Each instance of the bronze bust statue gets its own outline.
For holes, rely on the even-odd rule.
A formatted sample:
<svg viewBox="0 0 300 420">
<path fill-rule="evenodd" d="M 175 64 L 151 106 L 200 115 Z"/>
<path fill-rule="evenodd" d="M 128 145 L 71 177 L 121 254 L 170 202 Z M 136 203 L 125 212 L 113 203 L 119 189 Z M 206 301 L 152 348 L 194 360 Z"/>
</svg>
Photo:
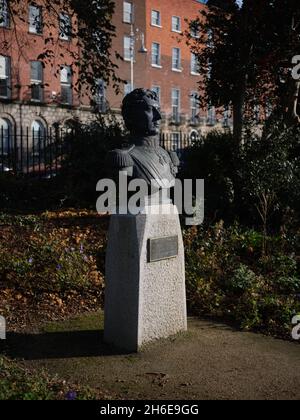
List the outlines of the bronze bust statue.
<svg viewBox="0 0 300 420">
<path fill-rule="evenodd" d="M 161 117 L 159 101 L 155 92 L 144 89 L 136 89 L 124 98 L 122 106 L 122 115 L 126 126 L 130 133 L 130 146 L 126 148 L 114 150 L 108 153 L 107 160 L 107 166 L 112 174 L 117 172 L 126 170 L 130 179 L 142 179 L 146 181 L 148 187 L 152 186 L 156 191 L 167 188 L 168 189 L 174 185 L 175 179 L 178 172 L 179 160 L 176 152 L 168 152 L 160 146 L 160 127 Z"/>
</svg>

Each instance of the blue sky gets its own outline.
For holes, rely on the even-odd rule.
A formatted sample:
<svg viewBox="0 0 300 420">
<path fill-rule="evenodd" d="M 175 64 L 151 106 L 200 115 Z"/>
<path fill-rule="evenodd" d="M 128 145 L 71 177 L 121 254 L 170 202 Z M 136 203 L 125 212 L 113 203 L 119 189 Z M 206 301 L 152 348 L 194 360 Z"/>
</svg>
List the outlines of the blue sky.
<svg viewBox="0 0 300 420">
<path fill-rule="evenodd" d="M 243 0 L 236 0 L 237 4 L 241 5 L 243 2 Z M 206 4 L 208 0 L 197 0 L 200 2 Z"/>
</svg>

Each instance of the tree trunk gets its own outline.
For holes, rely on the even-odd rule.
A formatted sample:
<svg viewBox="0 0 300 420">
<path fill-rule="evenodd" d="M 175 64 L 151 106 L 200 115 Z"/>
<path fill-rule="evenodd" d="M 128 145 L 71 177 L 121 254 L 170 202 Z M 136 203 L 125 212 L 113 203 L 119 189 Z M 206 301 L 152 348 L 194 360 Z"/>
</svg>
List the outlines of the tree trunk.
<svg viewBox="0 0 300 420">
<path fill-rule="evenodd" d="M 233 131 L 234 139 L 235 139 L 237 143 L 242 143 L 243 139 L 244 116 L 244 111 L 246 91 L 246 77 L 245 75 L 245 80 L 241 83 L 239 88 L 237 89 L 237 93 L 235 98 L 233 102 Z"/>
<path fill-rule="evenodd" d="M 242 102 L 237 100 L 237 101 L 233 103 L 233 136 L 237 143 L 241 143 L 242 142 L 243 124 L 243 107 Z"/>
</svg>

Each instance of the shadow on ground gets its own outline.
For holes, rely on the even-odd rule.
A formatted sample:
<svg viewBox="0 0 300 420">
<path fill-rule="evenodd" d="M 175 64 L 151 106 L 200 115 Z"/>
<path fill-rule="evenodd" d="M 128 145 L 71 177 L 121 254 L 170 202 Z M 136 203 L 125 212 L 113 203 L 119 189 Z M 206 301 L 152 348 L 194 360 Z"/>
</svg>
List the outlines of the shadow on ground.
<svg viewBox="0 0 300 420">
<path fill-rule="evenodd" d="M 16 359 L 32 360 L 49 359 L 66 359 L 71 358 L 94 357 L 118 355 L 125 355 L 129 353 L 115 348 L 104 343 L 104 331 L 71 331 L 69 332 L 55 332 L 36 334 L 31 334 L 9 333 L 7 337 L 5 349 L 5 354 L 9 357 Z"/>
<path fill-rule="evenodd" d="M 119 399 L 166 400 L 221 400 L 225 399 L 232 400 L 300 400 L 300 353 L 298 344 L 246 332 L 240 332 L 230 326 L 206 320 L 189 319 L 188 332 L 164 340 L 160 340 L 144 348 L 139 354 L 128 354 L 104 344 L 103 337 L 103 313 L 85 314 L 72 320 L 46 325 L 36 335 L 31 331 L 21 334 L 9 333 L 6 342 L 6 354 L 14 359 L 24 359 L 24 366 L 36 370 L 45 369 L 54 375 L 95 388 L 105 389 L 111 395 L 117 395 Z"/>
</svg>

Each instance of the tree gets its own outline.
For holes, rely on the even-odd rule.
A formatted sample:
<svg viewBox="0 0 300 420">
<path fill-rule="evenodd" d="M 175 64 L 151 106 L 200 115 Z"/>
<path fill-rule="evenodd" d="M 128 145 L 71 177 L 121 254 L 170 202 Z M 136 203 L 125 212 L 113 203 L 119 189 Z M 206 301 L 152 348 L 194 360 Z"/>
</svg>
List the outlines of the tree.
<svg viewBox="0 0 300 420">
<path fill-rule="evenodd" d="M 207 7 L 195 21 L 190 22 L 190 29 L 199 33 L 198 37 L 192 36 L 189 29 L 185 34 L 192 50 L 198 56 L 200 76 L 199 89 L 201 93 L 199 97 L 200 105 L 204 108 L 208 103 L 220 108 L 231 106 L 233 111 L 234 131 L 235 139 L 241 141 L 244 126 L 247 119 L 253 119 L 258 106 L 262 106 L 266 109 L 272 107 L 278 114 L 282 115 L 288 124 L 299 122 L 297 111 L 299 84 L 291 77 L 292 58 L 300 50 L 300 10 L 297 0 L 244 0 L 242 6 L 238 6 L 235 0 L 210 0 Z"/>
<path fill-rule="evenodd" d="M 60 49 L 60 59 L 68 58 L 72 63 L 72 70 L 77 74 L 75 87 L 80 91 L 84 87 L 88 86 L 93 93 L 97 87 L 97 80 L 102 80 L 107 84 L 111 83 L 117 91 L 120 80 L 115 73 L 116 66 L 115 59 L 120 57 L 115 51 L 115 57 L 112 48 L 112 41 L 115 34 L 115 28 L 111 22 L 115 7 L 114 1 L 108 0 L 90 0 L 87 5 L 86 0 L 38 0 L 31 2 L 24 0 L 1 0 L 1 20 L 8 12 L 11 30 L 10 35 L 6 32 L 1 32 L 0 46 L 3 53 L 17 43 L 20 55 L 26 54 L 26 49 L 30 48 L 30 43 L 24 25 L 28 25 L 28 8 L 29 4 L 43 7 L 43 20 L 44 48 L 36 59 L 52 65 L 57 58 L 57 46 L 62 43 L 60 35 L 63 29 L 72 42 L 63 44 L 63 49 Z M 70 21 L 61 22 L 61 15 L 62 11 L 70 17 Z M 57 76 L 60 70 L 58 68 Z"/>
<path fill-rule="evenodd" d="M 296 210 L 299 205 L 299 167 L 299 143 L 300 127 L 293 127 L 285 128 L 280 121 L 276 125 L 265 131 L 263 137 L 249 138 L 242 149 L 241 158 L 241 164 L 239 172 L 241 180 L 241 195 L 250 208 L 254 206 L 261 220 L 263 229 L 263 255 L 265 255 L 267 250 L 268 227 L 271 215 L 276 211 L 283 213 L 292 206 Z"/>
</svg>

